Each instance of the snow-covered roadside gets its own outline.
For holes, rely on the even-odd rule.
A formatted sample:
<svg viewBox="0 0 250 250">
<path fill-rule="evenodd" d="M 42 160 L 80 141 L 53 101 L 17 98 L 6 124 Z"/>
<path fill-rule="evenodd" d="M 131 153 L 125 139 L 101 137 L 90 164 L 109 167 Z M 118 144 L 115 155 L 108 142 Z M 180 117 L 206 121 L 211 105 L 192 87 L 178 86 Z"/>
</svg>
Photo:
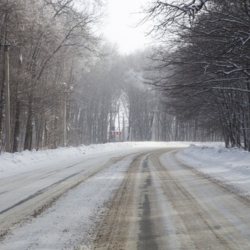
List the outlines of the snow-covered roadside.
<svg viewBox="0 0 250 250">
<path fill-rule="evenodd" d="M 202 145 L 196 145 L 192 144 L 182 151 L 177 154 L 180 160 L 184 161 L 187 165 L 191 165 L 201 172 L 206 174 L 219 181 L 238 192 L 245 196 L 250 196 L 250 153 L 243 150 L 237 148 L 227 149 L 223 145 L 210 144 L 210 147 L 206 144 Z"/>
<path fill-rule="evenodd" d="M 138 149 L 168 147 L 187 147 L 182 152 L 178 153 L 178 157 L 182 160 L 192 165 L 200 171 L 212 176 L 218 180 L 225 181 L 246 192 L 250 192 L 250 153 L 236 148 L 226 150 L 222 143 L 199 143 L 191 144 L 188 142 L 122 142 L 120 143 L 116 143 L 98 144 L 86 146 L 59 148 L 59 149 L 39 151 L 26 151 L 12 154 L 4 153 L 0 155 L 0 179 L 26 172 L 60 163 L 71 159 L 83 159 L 103 153 L 114 152 L 120 153 L 130 150 Z"/>
<path fill-rule="evenodd" d="M 70 158 L 81 157 L 86 155 L 90 156 L 94 154 L 107 152 L 112 151 L 122 151 L 131 149 L 135 148 L 160 147 L 186 147 L 191 143 L 185 142 L 122 142 L 119 143 L 95 144 L 87 146 L 71 147 L 60 148 L 51 150 L 31 151 L 25 151 L 12 154 L 8 153 L 4 153 L 0 155 L 0 179 L 14 175 L 17 175 L 21 173 L 28 172 L 32 170 L 55 164 L 61 161 L 62 162 Z"/>
<path fill-rule="evenodd" d="M 91 236 L 91 232 L 97 224 L 105 210 L 105 205 L 112 197 L 121 182 L 125 172 L 133 157 L 131 154 L 125 161 L 121 161 L 99 172 L 83 183 L 76 188 L 68 192 L 51 207 L 35 219 L 21 225 L 16 228 L 11 235 L 8 235 L 0 245 L 0 249 L 12 250 L 33 249 L 73 249 L 72 247 L 77 245 L 82 247 L 74 249 L 91 249 L 92 240 Z M 207 143 L 203 145 L 199 143 L 189 146 L 190 143 L 182 143 L 176 142 L 172 143 L 160 142 L 128 142 L 126 143 L 114 143 L 84 146 L 73 148 L 62 148 L 54 150 L 38 151 L 9 154 L 4 154 L 0 155 L 0 179 L 16 174 L 30 171 L 37 168 L 47 167 L 64 160 L 71 158 L 83 157 L 92 158 L 88 156 L 100 157 L 100 152 L 109 155 L 109 152 L 122 152 L 131 150 L 134 153 L 142 149 L 169 147 L 188 147 L 178 153 L 178 157 L 183 161 L 196 168 L 200 171 L 224 183 L 231 185 L 239 190 L 244 190 L 244 194 L 249 194 L 250 186 L 250 153 L 237 149 L 225 149 L 223 146 L 216 143 Z"/>
<path fill-rule="evenodd" d="M 39 249 L 51 249 L 56 250 L 69 249 L 73 249 L 73 246 L 82 246 L 78 249 L 90 249 L 93 242 L 93 238 L 91 238 L 91 232 L 105 210 L 105 205 L 112 196 L 122 180 L 125 172 L 134 157 L 130 156 L 124 160 L 112 165 L 108 168 L 101 171 L 76 188 L 70 191 L 66 194 L 44 213 L 38 217 L 22 225 L 14 230 L 12 234 L 7 236 L 0 244 L 0 250 L 20 250 L 24 249 L 28 250 Z"/>
</svg>

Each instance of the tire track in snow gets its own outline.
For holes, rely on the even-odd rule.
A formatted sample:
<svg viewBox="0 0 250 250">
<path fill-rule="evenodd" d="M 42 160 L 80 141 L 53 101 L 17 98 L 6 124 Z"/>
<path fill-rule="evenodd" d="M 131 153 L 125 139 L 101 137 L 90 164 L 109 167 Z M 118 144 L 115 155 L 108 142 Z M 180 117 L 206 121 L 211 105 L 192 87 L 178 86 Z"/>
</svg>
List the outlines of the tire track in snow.
<svg viewBox="0 0 250 250">
<path fill-rule="evenodd" d="M 87 171 L 83 170 L 76 173 L 70 175 L 53 183 L 48 186 L 43 188 L 13 204 L 4 209 L 0 213 L 0 240 L 2 240 L 11 230 L 13 226 L 22 222 L 30 218 L 30 216 L 35 217 L 40 214 L 49 207 L 65 193 L 71 189 L 79 185 L 83 182 L 90 178 L 102 170 L 119 161 L 126 157 L 127 156 L 113 157 L 107 162 L 98 166 L 93 166 L 93 168 Z M 84 164 L 86 161 L 67 166 L 67 169 L 72 167 L 78 165 Z M 8 198 L 8 194 L 5 194 L 7 198 Z M 36 185 L 36 182 L 33 183 Z"/>
</svg>

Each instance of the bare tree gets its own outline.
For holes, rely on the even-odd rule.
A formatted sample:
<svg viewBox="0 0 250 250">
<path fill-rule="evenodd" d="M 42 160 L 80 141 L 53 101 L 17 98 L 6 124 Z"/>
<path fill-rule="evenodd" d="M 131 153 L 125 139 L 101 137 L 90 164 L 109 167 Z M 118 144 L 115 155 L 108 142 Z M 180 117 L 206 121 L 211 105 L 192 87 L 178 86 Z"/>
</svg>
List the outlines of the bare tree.
<svg viewBox="0 0 250 250">
<path fill-rule="evenodd" d="M 95 54 L 99 42 L 99 38 L 93 34 L 93 26 L 100 21 L 101 13 L 98 4 L 88 2 L 82 3 L 80 12 L 74 6 L 75 1 L 69 0 L 65 1 L 59 0 L 54 1 L 40 0 L 35 2 L 30 0 L 15 1 L 1 1 L 0 8 L 0 22 L 1 44 L 10 44 L 11 96 L 11 110 L 12 114 L 11 129 L 13 140 L 12 144 L 14 152 L 23 148 L 20 143 L 24 142 L 24 149 L 39 148 L 43 143 L 48 125 L 46 116 L 57 108 L 52 107 L 57 105 L 53 99 L 56 89 L 60 89 L 60 83 L 66 82 L 68 86 L 74 86 L 73 77 L 74 71 L 73 67 L 74 63 L 72 58 L 81 58 L 88 50 Z M 2 133 L 2 127 L 4 114 L 3 97 L 4 99 L 3 73 L 1 76 L 0 125 L 0 129 Z M 0 54 L 1 58 L 1 68 L 4 68 L 3 49 Z M 59 94 L 64 95 L 62 90 Z"/>
<path fill-rule="evenodd" d="M 155 57 L 155 64 L 160 73 L 158 79 L 155 79 L 154 84 L 158 89 L 164 93 L 167 104 L 172 106 L 175 114 L 185 121 L 197 118 L 204 122 L 199 122 L 203 127 L 212 128 L 212 131 L 220 130 L 224 137 L 226 146 L 234 146 L 243 147 L 249 151 L 249 73 L 248 58 L 249 50 L 248 41 L 249 37 L 248 33 L 249 27 L 249 6 L 248 1 L 237 2 L 228 0 L 222 1 L 211 1 L 207 8 L 203 8 L 203 12 L 196 16 L 191 25 L 187 25 L 183 22 L 178 31 L 178 39 L 176 39 L 175 49 L 171 54 L 166 52 L 166 50 L 161 50 Z M 172 22 L 177 22 L 174 17 Z"/>
</svg>

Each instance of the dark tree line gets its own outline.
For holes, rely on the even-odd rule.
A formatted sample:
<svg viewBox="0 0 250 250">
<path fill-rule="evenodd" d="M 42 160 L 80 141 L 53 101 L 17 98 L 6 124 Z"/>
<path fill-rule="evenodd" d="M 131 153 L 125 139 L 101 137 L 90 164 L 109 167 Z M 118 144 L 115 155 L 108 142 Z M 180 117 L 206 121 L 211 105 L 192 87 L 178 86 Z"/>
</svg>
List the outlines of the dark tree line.
<svg viewBox="0 0 250 250">
<path fill-rule="evenodd" d="M 205 134 L 213 133 L 215 138 L 223 137 L 227 147 L 242 147 L 249 151 L 250 147 L 250 74 L 249 62 L 250 42 L 250 1 L 246 0 L 237 1 L 227 0 L 215 0 L 201 1 L 190 1 L 190 4 L 180 4 L 177 0 L 175 5 L 172 1 L 156 1 L 154 5 L 148 9 L 149 16 L 156 20 L 155 27 L 163 42 L 167 43 L 170 28 L 173 35 L 170 39 L 174 41 L 171 47 L 162 45 L 154 54 L 154 68 L 158 73 L 153 80 L 153 84 L 162 94 L 164 105 L 168 112 L 174 115 L 181 121 L 187 122 L 204 129 Z"/>
</svg>

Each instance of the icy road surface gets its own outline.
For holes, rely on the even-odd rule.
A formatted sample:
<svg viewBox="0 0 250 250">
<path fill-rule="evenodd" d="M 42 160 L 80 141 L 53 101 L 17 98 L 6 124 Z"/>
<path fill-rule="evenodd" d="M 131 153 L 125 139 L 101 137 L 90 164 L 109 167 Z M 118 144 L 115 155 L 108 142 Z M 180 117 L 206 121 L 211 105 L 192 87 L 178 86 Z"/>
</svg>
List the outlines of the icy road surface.
<svg viewBox="0 0 250 250">
<path fill-rule="evenodd" d="M 247 191 L 244 187 L 248 187 L 249 181 L 249 174 L 244 165 L 244 171 L 240 172 L 244 182 L 230 174 L 228 165 L 224 166 L 217 159 L 217 169 L 202 163 L 202 159 L 188 160 L 196 149 L 185 149 L 182 154 L 179 148 L 158 144 L 158 147 L 143 147 L 125 148 L 121 150 L 101 152 L 86 156 L 76 156 L 60 162 L 54 160 L 52 164 L 27 171 L 21 171 L 18 175 L 5 173 L 5 178 L 0 179 L 0 235 L 0 249 L 12 250 L 35 249 L 115 249 L 140 250 L 175 249 L 250 249 L 250 203 Z M 226 180 L 222 179 L 223 169 L 227 170 Z M 213 170 L 209 176 L 209 168 Z M 235 173 L 234 165 L 231 172 Z"/>
</svg>

